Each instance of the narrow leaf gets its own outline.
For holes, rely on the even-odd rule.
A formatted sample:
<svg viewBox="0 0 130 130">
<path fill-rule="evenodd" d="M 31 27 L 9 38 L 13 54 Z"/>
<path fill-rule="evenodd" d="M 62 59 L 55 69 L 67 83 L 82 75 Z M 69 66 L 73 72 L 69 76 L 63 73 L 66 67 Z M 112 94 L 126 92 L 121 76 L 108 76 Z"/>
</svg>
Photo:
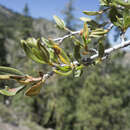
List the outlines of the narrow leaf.
<svg viewBox="0 0 130 130">
<path fill-rule="evenodd" d="M 6 87 L 5 89 L 1 89 L 0 92 L 2 94 L 8 96 L 14 96 L 15 95 L 22 90 L 25 86 L 21 86 L 19 87 L 10 89 Z"/>
<path fill-rule="evenodd" d="M 57 16 L 53 16 L 54 19 L 57 25 L 60 29 L 65 29 L 65 25 L 64 21 Z"/>
<path fill-rule="evenodd" d="M 67 76 L 71 74 L 72 72 L 72 70 L 71 70 L 67 72 L 62 72 L 58 70 L 54 69 L 53 71 L 58 74 L 63 76 Z"/>
<path fill-rule="evenodd" d="M 103 13 L 102 9 L 101 11 L 83 11 L 84 14 L 92 16 L 94 15 L 98 15 Z"/>
<path fill-rule="evenodd" d="M 78 62 L 81 58 L 80 51 L 80 46 L 79 45 L 75 45 L 74 48 L 74 57 Z"/>
<path fill-rule="evenodd" d="M 103 41 L 99 41 L 98 52 L 98 54 L 99 52 L 98 57 L 101 58 L 104 56 L 104 46 L 102 42 Z"/>
<path fill-rule="evenodd" d="M 7 74 L 21 75 L 24 75 L 24 73 L 16 69 L 9 67 L 0 66 L 0 72 Z"/>
<path fill-rule="evenodd" d="M 116 3 L 129 9 L 130 9 L 130 2 L 128 2 L 130 1 L 126 2 L 123 0 L 115 0 Z"/>
<path fill-rule="evenodd" d="M 41 60 L 35 55 L 34 56 L 34 52 L 33 54 L 31 47 L 30 49 L 29 46 L 28 46 L 24 43 L 23 42 L 21 43 L 24 50 L 27 56 L 34 61 L 38 63 L 45 64 L 45 62 Z"/>
<path fill-rule="evenodd" d="M 38 41 L 38 46 L 39 50 L 41 53 L 43 60 L 44 61 L 48 63 L 50 59 L 50 56 L 48 51 L 45 47 L 45 46 L 42 45 L 40 41 Z"/>
</svg>

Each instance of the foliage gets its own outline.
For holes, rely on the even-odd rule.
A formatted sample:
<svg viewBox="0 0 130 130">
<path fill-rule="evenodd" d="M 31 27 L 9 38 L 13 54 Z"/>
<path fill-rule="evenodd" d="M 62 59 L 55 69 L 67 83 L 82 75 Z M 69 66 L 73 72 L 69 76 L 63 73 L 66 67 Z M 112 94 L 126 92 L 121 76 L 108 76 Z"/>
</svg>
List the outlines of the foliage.
<svg viewBox="0 0 130 130">
<path fill-rule="evenodd" d="M 66 32 L 68 35 L 54 39 L 42 37 L 40 38 L 36 38 L 32 37 L 33 33 L 32 21 L 33 19 L 27 15 L 19 17 L 20 22 L 15 26 L 19 27 L 19 37 L 23 39 L 21 42 L 21 46 L 28 57 L 36 63 L 35 65 L 29 64 L 29 62 L 24 59 L 24 65 L 23 69 L 26 70 L 26 67 L 30 69 L 30 75 L 13 68 L 0 66 L 0 80 L 12 80 L 17 82 L 15 86 L 10 85 L 12 88 L 5 87 L 5 89 L 0 89 L 1 94 L 9 96 L 14 96 L 12 99 L 12 107 L 18 111 L 21 117 L 25 119 L 27 117 L 39 124 L 45 127 L 51 127 L 58 130 L 74 130 L 89 129 L 91 130 L 112 129 L 116 130 L 129 128 L 128 121 L 129 123 L 129 88 L 128 84 L 130 76 L 129 73 L 129 68 L 125 68 L 117 62 L 121 61 L 120 56 L 114 57 L 112 63 L 99 65 L 106 59 L 107 59 L 110 53 L 121 48 L 123 48 L 129 45 L 129 41 L 124 42 L 124 35 L 127 29 L 130 27 L 129 22 L 129 11 L 130 13 L 129 2 L 125 3 L 121 0 L 101 0 L 101 5 L 105 7 L 102 10 L 93 12 L 89 11 L 83 11 L 84 14 L 92 16 L 95 15 L 97 16 L 106 13 L 106 17 L 111 21 L 101 23 L 87 17 L 83 17 L 80 19 L 84 22 L 82 29 L 78 31 L 73 31 L 66 25 L 64 21 L 57 16 L 53 16 L 58 28 Z M 111 48 L 107 48 L 104 44 L 106 36 L 114 25 L 121 30 L 122 43 Z M 66 50 L 62 42 L 68 38 L 73 41 L 71 51 Z M 41 64 L 45 69 L 42 73 L 37 67 L 37 63 Z M 48 82 L 48 86 L 45 86 L 43 91 L 42 86 Z M 28 14 L 28 9 L 26 5 L 26 14 Z M 49 68 L 47 73 L 45 64 Z M 25 97 L 28 96 L 34 96 L 37 95 L 37 97 Z M 96 45 L 92 44 L 95 39 Z M 23 98 L 23 93 L 26 95 Z M 20 83 L 20 87 L 15 87 L 19 85 Z M 32 73 L 35 76 L 31 76 Z"/>
</svg>

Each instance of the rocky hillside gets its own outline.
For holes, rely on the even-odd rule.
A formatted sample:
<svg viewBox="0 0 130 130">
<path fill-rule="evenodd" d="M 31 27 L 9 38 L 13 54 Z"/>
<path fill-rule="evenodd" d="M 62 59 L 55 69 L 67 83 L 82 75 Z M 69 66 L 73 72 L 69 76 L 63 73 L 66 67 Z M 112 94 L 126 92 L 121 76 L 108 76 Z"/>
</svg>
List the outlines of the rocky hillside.
<svg viewBox="0 0 130 130">
<path fill-rule="evenodd" d="M 26 67 L 28 71 L 28 66 L 30 66 L 30 62 L 26 57 L 25 59 L 25 55 L 22 50 L 19 43 L 22 38 L 21 36 L 22 26 L 21 20 L 25 17 L 24 16 L 11 10 L 6 8 L 7 7 L 0 6 L 0 40 L 5 39 L 3 40 L 5 41 L 0 43 L 2 44 L 4 43 L 4 46 L 6 50 L 6 59 L 9 65 L 14 67 L 17 68 L 23 69 L 23 66 L 27 66 Z M 14 111 L 12 107 L 7 106 L 3 104 L 3 98 L 1 94 L 0 97 L 0 130 L 53 130 L 51 129 L 46 129 L 40 126 L 36 123 L 32 121 L 29 119 L 26 120 L 21 118 L 17 115 L 20 115 Z M 32 35 L 35 37 L 40 36 L 49 37 L 53 38 L 59 35 L 59 30 L 55 27 L 54 23 L 46 19 L 36 19 L 29 17 L 31 18 L 33 27 L 32 28 L 33 32 L 36 32 Z M 1 59 L 3 55 L 1 52 L 0 57 Z M 35 63 L 31 63 L 31 66 L 34 66 Z M 2 52 L 4 48 L 1 48 Z M 3 87 L 1 84 L 0 85 L 0 87 Z M 32 67 L 30 70 L 32 71 Z M 36 67 L 33 68 L 36 69 Z"/>
</svg>

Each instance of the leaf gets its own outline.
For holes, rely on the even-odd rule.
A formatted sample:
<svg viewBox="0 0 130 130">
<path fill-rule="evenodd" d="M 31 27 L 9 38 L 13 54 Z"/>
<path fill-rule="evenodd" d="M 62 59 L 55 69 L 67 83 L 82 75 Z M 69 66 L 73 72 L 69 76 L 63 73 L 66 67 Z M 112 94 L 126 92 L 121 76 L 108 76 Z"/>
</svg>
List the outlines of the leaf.
<svg viewBox="0 0 130 130">
<path fill-rule="evenodd" d="M 5 89 L 1 89 L 0 92 L 2 94 L 8 96 L 14 96 L 15 95 L 22 90 L 25 86 L 21 86 L 19 87 L 10 89 L 6 87 Z"/>
<path fill-rule="evenodd" d="M 102 42 L 103 41 L 99 41 L 98 50 L 98 54 L 99 52 L 98 57 L 101 58 L 104 56 L 104 46 Z"/>
<path fill-rule="evenodd" d="M 42 87 L 42 83 L 44 82 L 41 81 L 37 83 L 33 86 L 28 89 L 25 93 L 26 96 L 35 96 L 39 94 Z"/>
<path fill-rule="evenodd" d="M 57 25 L 60 29 L 65 29 L 65 25 L 64 21 L 57 16 L 53 16 L 54 19 Z"/>
<path fill-rule="evenodd" d="M 26 41 L 26 43 L 28 46 L 36 48 L 37 46 L 37 40 L 34 38 L 28 38 Z"/>
<path fill-rule="evenodd" d="M 66 72 L 70 71 L 71 67 L 69 66 L 57 66 L 57 68 L 61 71 Z"/>
<path fill-rule="evenodd" d="M 42 57 L 42 60 L 48 63 L 49 63 L 50 57 L 48 50 L 42 45 L 40 41 L 38 41 L 38 47 Z"/>
<path fill-rule="evenodd" d="M 49 41 L 51 40 L 48 40 L 43 37 L 41 39 L 44 44 L 47 45 L 48 48 L 50 48 L 54 45 Z"/>
<path fill-rule="evenodd" d="M 74 57 L 78 62 L 81 58 L 80 51 L 80 45 L 75 45 L 74 48 Z"/>
<path fill-rule="evenodd" d="M 78 45 L 82 47 L 83 47 L 82 43 L 74 36 L 72 36 L 71 39 L 73 40 L 74 44 L 74 45 Z M 82 30 L 81 31 L 82 33 Z"/>
<path fill-rule="evenodd" d="M 67 72 L 65 72 L 54 69 L 53 71 L 58 74 L 63 76 L 67 76 L 71 74 L 72 72 L 72 70 L 71 70 Z"/>
<path fill-rule="evenodd" d="M 103 36 L 101 35 L 94 35 L 90 34 L 89 36 L 93 38 L 101 38 Z"/>
<path fill-rule="evenodd" d="M 107 29 L 98 28 L 96 29 L 91 31 L 91 35 L 103 35 L 109 32 L 108 31 Z"/>
<path fill-rule="evenodd" d="M 78 69 L 79 70 L 75 69 L 73 71 L 73 76 L 76 78 L 80 77 L 83 71 Z"/>
<path fill-rule="evenodd" d="M 0 75 L 0 80 L 6 80 L 10 79 L 10 75 Z"/>
<path fill-rule="evenodd" d="M 124 33 L 127 29 L 128 27 L 129 29 L 130 25 L 130 10 L 128 10 L 127 7 L 124 11 L 123 15 L 124 19 Z"/>
<path fill-rule="evenodd" d="M 102 11 L 83 11 L 84 14 L 92 16 L 95 15 L 99 15 L 103 13 L 105 11 L 100 10 Z"/>
<path fill-rule="evenodd" d="M 128 16 L 125 20 L 125 28 L 126 30 L 129 26 L 130 28 L 130 16 Z"/>
<path fill-rule="evenodd" d="M 126 2 L 123 0 L 115 0 L 116 4 L 118 4 L 127 8 L 130 9 L 130 2 L 128 2 L 130 1 Z"/>
<path fill-rule="evenodd" d="M 63 62 L 65 64 L 70 64 L 70 61 L 67 55 L 62 49 L 62 47 L 61 49 L 58 45 L 54 44 L 53 47 L 55 54 L 57 55 L 61 62 Z"/>
<path fill-rule="evenodd" d="M 107 5 L 107 1 L 105 0 L 100 0 L 100 4 L 103 6 L 106 6 Z"/>
<path fill-rule="evenodd" d="M 58 56 L 61 62 L 65 64 L 68 64 L 67 60 L 60 54 Z"/>
<path fill-rule="evenodd" d="M 85 21 L 83 29 L 83 33 L 80 35 L 82 35 L 82 39 L 83 39 L 85 45 L 89 44 L 88 43 L 87 41 L 89 33 L 89 29 L 86 22 Z"/>
<path fill-rule="evenodd" d="M 78 66 L 77 67 L 73 69 L 73 76 L 76 78 L 81 76 L 83 72 L 82 70 L 84 66 L 82 65 Z"/>
<path fill-rule="evenodd" d="M 118 27 L 122 26 L 121 22 L 119 18 L 122 17 L 121 13 L 116 9 L 118 8 L 112 7 L 110 11 L 109 12 L 109 17 L 111 21 L 115 26 L 120 26 Z"/>
<path fill-rule="evenodd" d="M 21 42 L 21 44 L 27 56 L 34 61 L 38 63 L 45 64 L 47 63 L 41 60 L 36 56 L 38 54 L 34 55 L 36 54 L 31 50 L 33 49 L 29 48 L 29 46 L 23 42 Z"/>
<path fill-rule="evenodd" d="M 4 74 L 8 74 L 19 75 L 23 76 L 24 74 L 24 73 L 16 69 L 10 67 L 0 66 L 0 72 L 2 72 Z"/>
<path fill-rule="evenodd" d="M 81 20 L 85 22 L 91 22 L 92 19 L 85 17 L 80 17 L 80 21 Z"/>
<path fill-rule="evenodd" d="M 64 50 L 62 49 L 61 53 L 64 57 L 68 65 L 69 64 L 71 63 L 69 58 Z"/>
</svg>

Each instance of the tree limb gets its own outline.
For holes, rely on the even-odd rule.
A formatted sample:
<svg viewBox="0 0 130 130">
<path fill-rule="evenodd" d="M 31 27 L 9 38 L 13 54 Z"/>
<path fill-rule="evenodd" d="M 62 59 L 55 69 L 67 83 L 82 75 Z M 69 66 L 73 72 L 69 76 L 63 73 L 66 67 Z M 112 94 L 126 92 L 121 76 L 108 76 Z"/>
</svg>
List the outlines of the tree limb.
<svg viewBox="0 0 130 130">
<path fill-rule="evenodd" d="M 104 53 L 106 55 L 108 55 L 113 52 L 119 49 L 124 48 L 130 45 L 130 40 L 122 42 L 121 43 L 114 46 L 105 50 Z M 96 54 L 90 57 L 91 60 L 92 58 L 92 60 L 98 57 L 98 54 Z"/>
</svg>

